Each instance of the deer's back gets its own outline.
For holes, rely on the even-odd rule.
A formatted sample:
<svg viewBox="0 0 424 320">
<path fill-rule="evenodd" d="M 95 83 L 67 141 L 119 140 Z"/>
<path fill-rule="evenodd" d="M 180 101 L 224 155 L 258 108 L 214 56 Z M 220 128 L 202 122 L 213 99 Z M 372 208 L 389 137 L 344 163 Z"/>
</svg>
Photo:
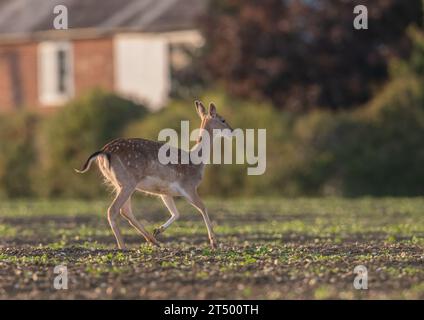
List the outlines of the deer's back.
<svg viewBox="0 0 424 320">
<path fill-rule="evenodd" d="M 182 153 L 188 153 L 178 148 L 179 159 L 178 164 L 162 164 L 159 160 L 158 155 L 160 149 L 165 143 L 139 138 L 124 139 L 120 138 L 112 141 L 103 147 L 102 151 L 110 155 L 111 167 L 117 172 L 123 167 L 128 174 L 138 182 L 147 181 L 157 181 L 162 182 L 159 184 L 176 183 L 182 185 L 186 183 L 200 183 L 202 171 L 199 166 L 191 163 L 182 165 L 181 161 Z"/>
</svg>

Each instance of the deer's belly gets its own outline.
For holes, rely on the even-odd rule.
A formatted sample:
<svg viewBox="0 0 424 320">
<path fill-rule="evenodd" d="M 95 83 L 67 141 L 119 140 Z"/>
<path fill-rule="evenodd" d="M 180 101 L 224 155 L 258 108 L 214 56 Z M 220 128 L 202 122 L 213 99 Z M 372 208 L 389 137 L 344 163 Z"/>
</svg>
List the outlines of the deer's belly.
<svg viewBox="0 0 424 320">
<path fill-rule="evenodd" d="M 153 194 L 157 194 L 161 195 L 163 194 L 173 196 L 179 196 L 180 194 L 178 184 L 160 179 L 155 177 L 145 176 L 137 185 L 137 189 L 144 192 Z"/>
</svg>

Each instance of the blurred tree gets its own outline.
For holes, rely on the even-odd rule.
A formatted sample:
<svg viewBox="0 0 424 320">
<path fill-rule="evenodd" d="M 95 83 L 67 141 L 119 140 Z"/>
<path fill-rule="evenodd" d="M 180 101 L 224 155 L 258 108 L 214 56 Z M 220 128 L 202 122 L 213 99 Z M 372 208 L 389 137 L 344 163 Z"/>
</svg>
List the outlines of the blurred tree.
<svg viewBox="0 0 424 320">
<path fill-rule="evenodd" d="M 396 60 L 391 64 L 396 67 L 392 69 L 392 77 L 396 77 L 401 73 L 405 73 L 414 74 L 423 78 L 424 74 L 424 30 L 415 27 L 411 27 L 408 31 L 408 35 L 412 41 L 412 50 L 410 59 L 405 61 L 400 60 Z M 399 66 L 401 68 L 395 68 Z"/>
<path fill-rule="evenodd" d="M 335 109 L 354 107 L 368 100 L 374 91 L 388 76 L 387 66 L 391 57 L 407 57 L 410 50 L 410 42 L 405 34 L 407 28 L 411 23 L 422 27 L 422 0 L 375 0 L 371 1 L 295 0 L 211 0 L 209 10 L 204 25 L 204 34 L 207 41 L 205 49 L 205 66 L 213 80 L 222 80 L 230 91 L 240 96 L 258 99 L 269 99 L 275 104 L 283 108 L 302 111 L 317 107 L 325 107 Z M 353 10 L 359 3 L 368 7 L 368 30 L 355 30 L 353 26 L 354 15 Z"/>
</svg>

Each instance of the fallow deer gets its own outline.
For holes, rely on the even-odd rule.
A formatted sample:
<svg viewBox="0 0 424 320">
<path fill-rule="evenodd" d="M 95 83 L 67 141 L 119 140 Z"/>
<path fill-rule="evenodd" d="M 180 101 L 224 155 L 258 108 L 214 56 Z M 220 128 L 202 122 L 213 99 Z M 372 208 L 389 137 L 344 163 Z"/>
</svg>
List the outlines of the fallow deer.
<svg viewBox="0 0 424 320">
<path fill-rule="evenodd" d="M 82 173 L 87 172 L 95 159 L 99 168 L 104 177 L 114 188 L 116 192 L 116 196 L 108 209 L 107 215 L 109 223 L 120 249 L 124 249 L 125 245 L 116 221 L 120 213 L 150 244 L 158 245 L 156 238 L 158 234 L 163 232 L 179 217 L 179 213 L 174 202 L 174 197 L 183 197 L 201 213 L 207 228 L 211 247 L 216 249 L 217 241 L 206 208 L 198 194 L 197 189 L 201 182 L 204 174 L 205 163 L 195 164 L 191 161 L 187 164 L 162 164 L 158 158 L 158 152 L 164 143 L 143 139 L 123 139 L 119 138 L 105 145 L 101 150 L 94 153 L 88 158 L 82 169 L 75 171 Z M 131 196 L 135 191 L 139 191 L 160 196 L 172 216 L 154 232 L 152 236 L 141 223 L 137 221 L 133 214 L 131 204 Z M 221 116 L 217 114 L 215 105 L 211 103 L 208 112 L 200 101 L 195 101 L 196 108 L 201 120 L 200 130 L 201 134 L 196 144 L 190 151 L 178 150 L 179 154 L 197 152 L 203 147 L 211 148 L 212 142 L 207 146 L 203 146 L 202 132 L 208 134 L 212 141 L 216 136 L 217 129 L 232 129 Z"/>
</svg>

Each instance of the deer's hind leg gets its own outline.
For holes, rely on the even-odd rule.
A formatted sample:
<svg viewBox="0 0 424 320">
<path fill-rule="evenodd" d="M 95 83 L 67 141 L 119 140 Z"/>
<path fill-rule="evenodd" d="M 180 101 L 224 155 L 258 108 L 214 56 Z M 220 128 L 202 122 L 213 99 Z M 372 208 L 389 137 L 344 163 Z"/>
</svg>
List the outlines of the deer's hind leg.
<svg viewBox="0 0 424 320">
<path fill-rule="evenodd" d="M 124 188 L 117 189 L 117 194 L 115 198 L 110 206 L 108 210 L 108 220 L 112 230 L 117 242 L 119 249 L 125 249 L 125 245 L 121 233 L 117 224 L 117 218 L 121 209 L 134 191 L 134 188 L 126 187 L 122 187 Z"/>
<path fill-rule="evenodd" d="M 159 245 L 159 244 L 155 238 L 155 237 L 150 234 L 149 233 L 144 227 L 135 217 L 133 214 L 132 210 L 131 201 L 131 196 L 130 196 L 123 206 L 121 210 L 121 215 L 126 219 L 127 219 L 131 226 L 133 226 L 146 240 L 146 241 L 155 245 Z"/>
</svg>

